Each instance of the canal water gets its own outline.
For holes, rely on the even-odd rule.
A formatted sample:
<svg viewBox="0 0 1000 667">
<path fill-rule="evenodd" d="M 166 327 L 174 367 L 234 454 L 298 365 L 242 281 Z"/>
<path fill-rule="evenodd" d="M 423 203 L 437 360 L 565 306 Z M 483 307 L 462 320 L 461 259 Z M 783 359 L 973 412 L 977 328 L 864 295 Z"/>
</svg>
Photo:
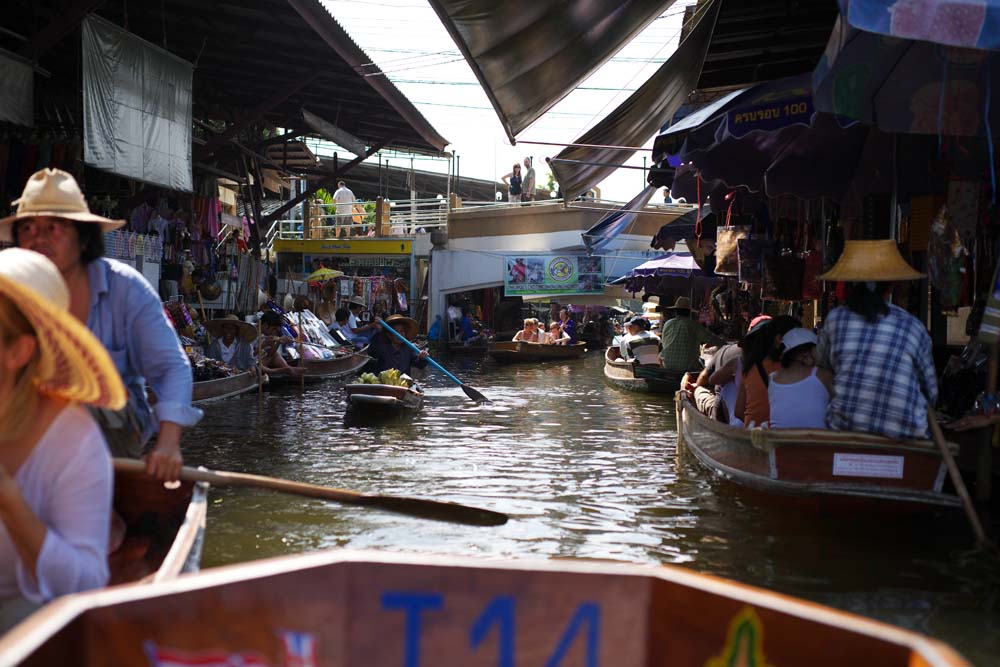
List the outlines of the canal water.
<svg viewBox="0 0 1000 667">
<path fill-rule="evenodd" d="M 427 394 L 424 410 L 413 422 L 377 427 L 345 427 L 343 386 L 333 383 L 255 394 L 206 406 L 206 419 L 184 439 L 187 463 L 255 473 L 363 491 L 419 496 L 476 505 L 508 513 L 513 520 L 499 528 L 465 527 L 256 490 L 213 489 L 203 567 L 330 547 L 529 558 L 574 558 L 674 564 L 786 593 L 909 628 L 948 641 L 978 666 L 1000 665 L 1000 560 L 969 551 L 973 541 L 960 511 L 924 512 L 915 517 L 874 517 L 855 512 L 829 515 L 749 492 L 710 475 L 688 456 L 678 456 L 671 398 L 630 394 L 603 384 L 602 355 L 593 352 L 582 360 L 556 364 L 496 366 L 492 361 L 452 357 L 444 363 L 493 402 L 479 407 L 430 368 L 423 376 Z"/>
</svg>

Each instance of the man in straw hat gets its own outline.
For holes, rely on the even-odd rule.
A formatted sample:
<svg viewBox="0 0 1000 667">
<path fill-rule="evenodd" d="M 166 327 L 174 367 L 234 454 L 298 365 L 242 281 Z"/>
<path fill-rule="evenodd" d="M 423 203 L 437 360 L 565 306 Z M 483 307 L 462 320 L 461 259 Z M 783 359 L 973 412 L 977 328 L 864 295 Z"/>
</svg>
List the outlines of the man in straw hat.
<svg viewBox="0 0 1000 667">
<path fill-rule="evenodd" d="M 662 366 L 670 371 L 683 372 L 696 370 L 701 367 L 701 345 L 719 346 L 725 343 L 723 339 L 713 334 L 691 317 L 691 300 L 687 297 L 679 297 L 672 306 L 664 310 L 674 312 L 674 317 L 662 325 L 660 340 L 661 344 L 660 360 Z"/>
<path fill-rule="evenodd" d="M 827 426 L 837 430 L 869 432 L 900 440 L 928 438 L 928 407 L 936 402 L 938 389 L 930 336 L 921 321 L 889 302 L 893 282 L 916 280 L 925 277 L 906 263 L 893 240 L 847 241 L 843 254 L 835 266 L 819 279 L 853 283 L 845 306 L 832 310 L 824 321 L 817 350 L 818 364 L 834 371 L 834 392 L 827 411 Z"/>
<path fill-rule="evenodd" d="M 69 292 L 56 266 L 40 254 L 20 249 L 0 251 L 0 485 L 0 634 L 42 603 L 55 597 L 106 585 L 109 576 L 107 557 L 112 500 L 113 472 L 104 438 L 95 421 L 81 403 L 116 410 L 126 404 L 126 390 L 107 351 L 85 326 L 68 314 Z"/>
<path fill-rule="evenodd" d="M 232 314 L 220 319 L 209 320 L 204 326 L 214 338 L 205 351 L 206 357 L 218 360 L 238 370 L 244 371 L 255 367 L 256 363 L 252 345 L 257 336 L 256 328 Z"/>
<path fill-rule="evenodd" d="M 70 313 L 87 326 L 108 350 L 129 393 L 128 405 L 121 411 L 94 411 L 113 454 L 137 458 L 145 454 L 148 473 L 164 481 L 177 479 L 182 463 L 180 440 L 182 429 L 196 424 L 203 414 L 191 405 L 193 381 L 189 361 L 163 311 L 158 294 L 142 275 L 124 263 L 104 258 L 103 233 L 122 227 L 125 221 L 108 219 L 91 213 L 74 177 L 58 169 L 44 169 L 31 175 L 19 200 L 15 215 L 0 220 L 0 233 L 10 231 L 17 246 L 44 254 L 56 265 L 70 290 Z M 147 383 L 159 397 L 154 409 L 149 405 L 146 393 Z M 154 446 L 147 452 L 146 444 L 155 431 L 159 432 Z"/>
<path fill-rule="evenodd" d="M 378 323 L 374 324 L 379 330 L 370 343 L 369 352 L 377 361 L 376 373 L 394 368 L 399 370 L 403 374 L 409 374 L 413 366 L 421 369 L 426 367 L 428 363 L 427 359 L 428 355 L 426 351 L 422 351 L 418 354 L 402 343 L 397 336 L 381 330 L 382 326 Z M 386 325 L 403 334 L 406 338 L 411 340 L 416 336 L 418 329 L 418 323 L 411 318 L 396 314 L 384 319 Z"/>
</svg>

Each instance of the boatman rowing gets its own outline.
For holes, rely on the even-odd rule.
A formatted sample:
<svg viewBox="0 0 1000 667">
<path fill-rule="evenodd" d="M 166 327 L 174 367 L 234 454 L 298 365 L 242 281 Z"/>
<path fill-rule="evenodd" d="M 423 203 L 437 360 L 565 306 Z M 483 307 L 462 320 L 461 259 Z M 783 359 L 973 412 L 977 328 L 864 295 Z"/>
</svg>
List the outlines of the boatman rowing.
<svg viewBox="0 0 1000 667">
<path fill-rule="evenodd" d="M 379 330 L 370 343 L 369 352 L 375 359 L 377 364 L 376 373 L 395 368 L 405 375 L 409 375 L 413 366 L 422 369 L 428 364 L 426 351 L 422 351 L 418 354 L 412 349 L 391 333 L 383 331 L 381 324 L 374 323 Z M 418 328 L 417 322 L 411 318 L 397 314 L 391 316 L 383 321 L 386 325 L 403 334 L 407 339 L 411 340 L 416 336 Z"/>
</svg>

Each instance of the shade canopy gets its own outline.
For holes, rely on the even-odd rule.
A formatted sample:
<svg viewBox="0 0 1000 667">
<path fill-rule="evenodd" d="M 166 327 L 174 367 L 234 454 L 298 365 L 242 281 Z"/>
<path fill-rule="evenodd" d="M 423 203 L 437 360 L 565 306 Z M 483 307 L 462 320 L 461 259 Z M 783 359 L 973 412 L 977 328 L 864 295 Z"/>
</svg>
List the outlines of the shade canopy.
<svg viewBox="0 0 1000 667">
<path fill-rule="evenodd" d="M 609 213 L 582 235 L 583 240 L 588 252 L 592 253 L 606 248 L 611 241 L 635 222 L 637 216 L 647 204 L 658 188 L 652 185 L 647 187 L 629 202 L 619 209 Z"/>
<path fill-rule="evenodd" d="M 958 47 L 986 49 L 1000 49 L 1000 0 L 839 0 L 841 13 L 852 27 L 872 33 L 913 40 L 920 40 Z"/>
</svg>

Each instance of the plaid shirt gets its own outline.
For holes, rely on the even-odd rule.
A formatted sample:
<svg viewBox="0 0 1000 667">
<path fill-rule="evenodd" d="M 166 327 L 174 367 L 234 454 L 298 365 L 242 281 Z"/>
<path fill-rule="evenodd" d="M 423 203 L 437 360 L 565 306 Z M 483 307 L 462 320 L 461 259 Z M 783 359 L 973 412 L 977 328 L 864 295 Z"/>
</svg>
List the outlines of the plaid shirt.
<svg viewBox="0 0 1000 667">
<path fill-rule="evenodd" d="M 700 348 L 701 344 L 721 345 L 725 341 L 711 333 L 700 324 L 690 317 L 678 316 L 666 322 L 663 327 L 661 334 L 661 341 L 662 349 L 660 353 L 661 364 L 667 369 L 680 372 L 698 369 L 701 365 L 700 360 Z"/>
<path fill-rule="evenodd" d="M 820 333 L 818 354 L 821 365 L 834 369 L 834 392 L 827 411 L 827 426 L 836 430 L 869 432 L 900 440 L 929 438 L 927 408 L 936 402 L 938 389 L 930 337 L 923 325 L 915 318 L 897 306 L 890 305 L 888 314 L 872 324 L 844 306 L 830 312 Z"/>
</svg>

